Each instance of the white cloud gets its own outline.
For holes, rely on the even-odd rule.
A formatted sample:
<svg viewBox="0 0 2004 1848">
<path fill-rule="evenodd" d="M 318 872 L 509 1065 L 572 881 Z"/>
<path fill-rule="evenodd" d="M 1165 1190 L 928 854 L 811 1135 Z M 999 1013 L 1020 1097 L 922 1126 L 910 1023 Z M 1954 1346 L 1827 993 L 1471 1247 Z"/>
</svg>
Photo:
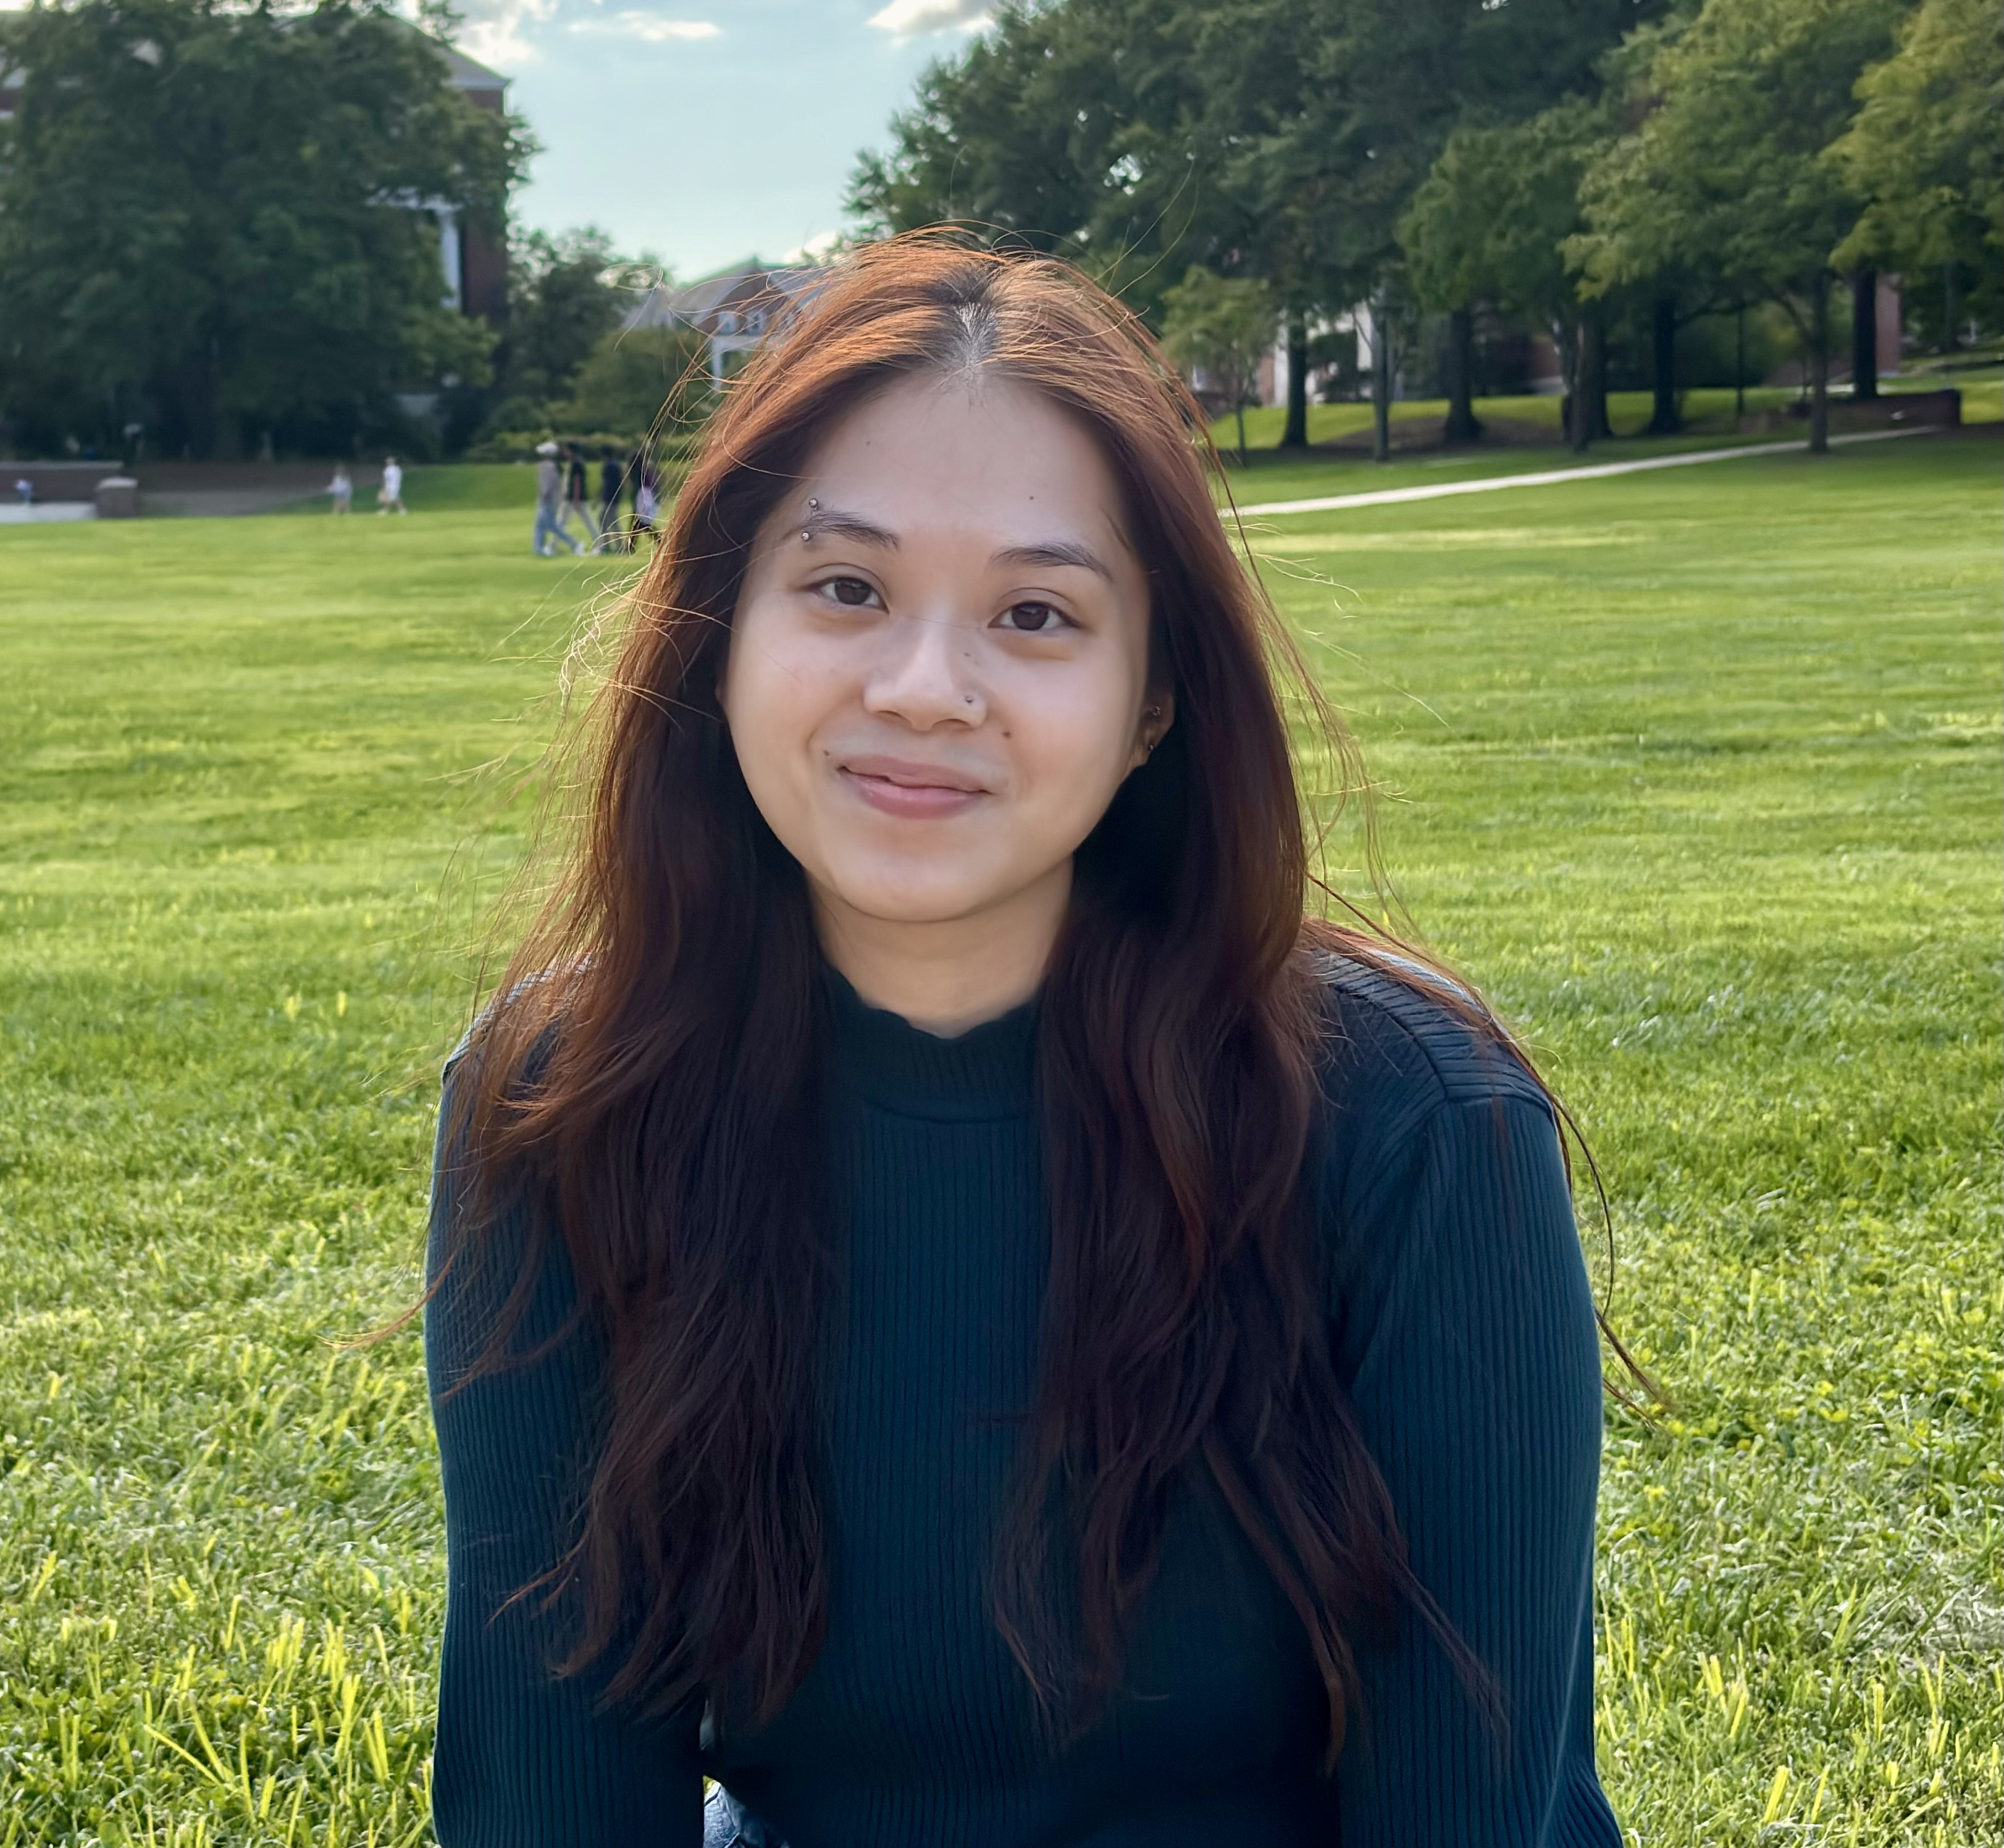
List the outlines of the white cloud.
<svg viewBox="0 0 2004 1848">
<path fill-rule="evenodd" d="M 836 254 L 843 246 L 850 234 L 839 230 L 830 230 L 814 234 L 794 247 L 783 253 L 780 261 L 783 262 L 809 264 L 821 261 Z"/>
<path fill-rule="evenodd" d="M 868 26 L 887 32 L 900 40 L 956 30 L 973 32 L 989 23 L 990 0 L 891 0 L 867 20 Z"/>
<path fill-rule="evenodd" d="M 569 30 L 576 33 L 599 33 L 635 38 L 650 43 L 703 41 L 720 37 L 722 28 L 712 21 L 664 19 L 646 12 L 629 9 L 610 16 L 601 20 L 583 20 L 573 23 Z"/>
<path fill-rule="evenodd" d="M 468 54 L 482 61 L 506 69 L 537 61 L 541 54 L 534 41 L 562 10 L 569 12 L 562 0 L 462 0 L 465 23 L 458 34 L 458 43 Z M 709 20 L 664 18 L 651 12 L 631 9 L 610 14 L 596 11 L 585 18 L 569 19 L 567 29 L 573 33 L 635 39 L 650 43 L 702 41 L 721 36 L 721 26 Z"/>
<path fill-rule="evenodd" d="M 464 22 L 457 35 L 457 42 L 468 55 L 482 62 L 503 69 L 535 61 L 539 55 L 528 34 L 555 13 L 558 0 L 467 0 L 462 9 Z"/>
</svg>

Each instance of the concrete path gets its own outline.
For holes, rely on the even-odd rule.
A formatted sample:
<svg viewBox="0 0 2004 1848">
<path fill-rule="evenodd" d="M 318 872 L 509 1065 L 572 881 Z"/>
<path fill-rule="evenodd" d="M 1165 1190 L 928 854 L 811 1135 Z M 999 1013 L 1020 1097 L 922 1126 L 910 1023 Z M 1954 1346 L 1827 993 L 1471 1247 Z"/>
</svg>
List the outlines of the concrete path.
<svg viewBox="0 0 2004 1848">
<path fill-rule="evenodd" d="M 54 501 L 23 505 L 17 502 L 0 503 L 0 524 L 19 524 L 75 521 L 96 518 L 95 504 L 89 501 Z"/>
<path fill-rule="evenodd" d="M 1325 511 L 1421 501 L 1512 489 L 1546 486 L 1746 458 L 1806 451 L 1806 439 L 1695 451 L 1604 464 L 1241 507 L 1237 510 L 1241 517 Z M 1831 447 L 1936 433 L 1936 426 L 1848 433 L 1830 437 Z"/>
</svg>

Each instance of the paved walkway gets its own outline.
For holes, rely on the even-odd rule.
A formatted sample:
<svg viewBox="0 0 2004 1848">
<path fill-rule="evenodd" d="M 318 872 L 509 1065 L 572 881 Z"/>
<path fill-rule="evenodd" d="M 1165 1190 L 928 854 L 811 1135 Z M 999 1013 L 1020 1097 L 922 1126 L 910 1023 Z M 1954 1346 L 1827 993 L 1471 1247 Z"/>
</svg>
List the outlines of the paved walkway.
<svg viewBox="0 0 2004 1848">
<path fill-rule="evenodd" d="M 96 517 L 95 504 L 89 501 L 51 501 L 24 505 L 17 501 L 0 503 L 0 524 L 21 524 L 72 521 Z"/>
<path fill-rule="evenodd" d="M 1309 499 L 1243 506 L 1236 510 L 1241 517 L 1323 511 L 1414 502 L 1512 489 L 1540 486 L 1751 457 L 1805 451 L 1809 446 L 1806 439 L 1681 453 L 1635 460 Z M 1937 426 L 1848 433 L 1830 437 L 1832 447 L 1935 433 Z"/>
</svg>

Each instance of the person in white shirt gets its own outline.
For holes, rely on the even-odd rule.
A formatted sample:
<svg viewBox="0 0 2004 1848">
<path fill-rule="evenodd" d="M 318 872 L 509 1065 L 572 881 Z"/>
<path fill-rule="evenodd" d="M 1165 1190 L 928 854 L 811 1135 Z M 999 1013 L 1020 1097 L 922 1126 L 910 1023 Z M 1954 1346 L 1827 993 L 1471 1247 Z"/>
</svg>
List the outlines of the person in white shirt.
<svg viewBox="0 0 2004 1848">
<path fill-rule="evenodd" d="M 352 479 L 345 465 L 338 465 L 327 491 L 331 496 L 331 511 L 337 515 L 344 515 L 351 512 L 353 489 Z"/>
<path fill-rule="evenodd" d="M 532 548 L 538 556 L 554 556 L 559 540 L 569 543 L 574 552 L 582 554 L 587 548 L 565 531 L 560 508 L 564 491 L 564 472 L 558 462 L 559 447 L 551 440 L 537 445 L 537 501 Z"/>
<path fill-rule="evenodd" d="M 379 514 L 387 514 L 393 511 L 401 515 L 408 513 L 401 496 L 403 469 L 393 455 L 385 458 L 377 499 Z"/>
</svg>

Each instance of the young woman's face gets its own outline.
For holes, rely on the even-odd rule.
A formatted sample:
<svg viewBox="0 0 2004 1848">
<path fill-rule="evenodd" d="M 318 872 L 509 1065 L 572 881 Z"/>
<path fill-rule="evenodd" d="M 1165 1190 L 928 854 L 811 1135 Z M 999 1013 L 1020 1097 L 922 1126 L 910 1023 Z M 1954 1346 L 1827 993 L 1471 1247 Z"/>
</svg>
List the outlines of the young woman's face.
<svg viewBox="0 0 2004 1848">
<path fill-rule="evenodd" d="M 972 917 L 1069 879 L 1071 857 L 1170 720 L 1166 691 L 1149 688 L 1150 598 L 1146 575 L 1124 535 L 1118 484 L 1085 430 L 1036 392 L 1013 384 L 910 380 L 885 389 L 839 423 L 758 535 L 734 618 L 722 702 L 746 784 L 770 827 L 805 871 L 819 903 L 888 922 L 930 924 Z"/>
</svg>

